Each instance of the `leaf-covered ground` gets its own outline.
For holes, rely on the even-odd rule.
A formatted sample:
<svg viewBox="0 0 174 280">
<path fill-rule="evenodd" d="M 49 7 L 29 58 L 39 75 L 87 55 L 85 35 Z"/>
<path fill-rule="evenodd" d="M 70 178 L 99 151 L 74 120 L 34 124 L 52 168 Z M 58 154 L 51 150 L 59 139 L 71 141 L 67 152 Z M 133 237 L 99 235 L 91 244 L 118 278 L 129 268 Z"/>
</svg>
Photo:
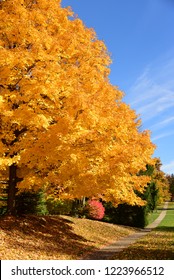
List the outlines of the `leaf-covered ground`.
<svg viewBox="0 0 174 280">
<path fill-rule="evenodd" d="M 90 252 L 120 238 L 132 233 L 136 231 L 131 228 L 119 226 L 91 220 L 74 218 L 67 216 L 45 216 L 41 217 L 37 216 L 13 217 L 0 217 L 0 260 L 9 260 L 16 259 L 20 260 L 24 259 L 28 260 L 59 259 L 80 259 Z"/>
<path fill-rule="evenodd" d="M 158 227 L 151 232 L 143 238 L 139 240 L 138 241 L 121 252 L 116 254 L 113 259 L 132 260 L 174 260 L 174 202 L 170 202 L 169 205 L 166 216 L 165 217 Z"/>
</svg>

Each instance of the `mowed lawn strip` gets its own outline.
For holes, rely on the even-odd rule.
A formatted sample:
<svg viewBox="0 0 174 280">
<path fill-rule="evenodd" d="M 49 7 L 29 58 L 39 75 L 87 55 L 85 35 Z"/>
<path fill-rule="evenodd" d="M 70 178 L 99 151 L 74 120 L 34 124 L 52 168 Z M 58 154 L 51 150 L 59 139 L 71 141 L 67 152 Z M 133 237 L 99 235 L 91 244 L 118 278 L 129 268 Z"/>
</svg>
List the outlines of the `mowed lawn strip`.
<svg viewBox="0 0 174 280">
<path fill-rule="evenodd" d="M 112 259 L 129 260 L 174 260 L 174 202 L 169 202 L 168 209 L 166 215 L 162 221 L 157 228 L 153 230 L 143 238 L 140 239 L 132 245 L 130 246 L 126 249 L 119 253 L 115 254 L 114 258 Z"/>
<path fill-rule="evenodd" d="M 132 228 L 128 227 L 119 226 L 102 222 L 85 219 L 75 218 L 67 216 L 26 216 L 22 217 L 0 217 L 0 260 L 11 260 L 13 259 L 20 260 L 24 259 L 29 260 L 54 260 L 59 259 L 63 260 L 68 259 L 82 259 L 84 256 L 92 251 L 130 234 L 134 233 L 136 230 Z"/>
<path fill-rule="evenodd" d="M 157 209 L 152 212 L 148 214 L 148 224 L 150 224 L 156 220 L 158 218 L 162 211 L 164 204 L 161 204 L 157 206 Z"/>
</svg>

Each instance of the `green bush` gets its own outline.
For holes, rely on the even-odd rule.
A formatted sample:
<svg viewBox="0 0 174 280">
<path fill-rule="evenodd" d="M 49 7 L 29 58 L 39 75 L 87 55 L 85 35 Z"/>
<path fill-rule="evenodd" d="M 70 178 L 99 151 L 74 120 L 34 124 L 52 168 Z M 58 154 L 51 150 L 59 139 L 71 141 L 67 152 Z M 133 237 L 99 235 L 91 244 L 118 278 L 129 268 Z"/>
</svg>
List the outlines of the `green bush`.
<svg viewBox="0 0 174 280">
<path fill-rule="evenodd" d="M 0 215 L 4 215 L 7 211 L 7 197 L 6 188 L 2 188 L 1 190 L 0 203 Z"/>
<path fill-rule="evenodd" d="M 114 207 L 110 202 L 104 204 L 106 210 L 105 211 L 105 216 L 103 220 L 109 222 L 117 224 L 119 224 L 143 228 L 144 227 L 148 224 L 148 217 L 149 213 L 153 211 L 157 207 L 158 195 L 158 190 L 156 186 L 155 182 L 151 181 L 153 182 L 149 183 L 143 194 L 136 192 L 136 194 L 144 200 L 146 201 L 146 205 L 144 206 L 133 206 L 126 204 L 121 204 L 117 207 Z M 151 175 L 152 171 L 153 173 L 153 168 L 149 166 L 147 166 L 147 175 Z"/>
<path fill-rule="evenodd" d="M 142 206 L 133 206 L 125 204 L 121 204 L 116 207 L 113 206 L 112 203 L 106 203 L 104 204 L 105 208 L 105 215 L 103 221 L 109 222 L 111 223 L 124 225 L 129 226 L 144 228 L 147 224 L 147 210 L 145 206 L 141 207 Z"/>
<path fill-rule="evenodd" d="M 32 192 L 26 191 L 22 192 L 17 195 L 16 196 L 16 212 L 18 215 L 27 214 L 31 214 L 44 215 L 48 214 L 48 213 L 45 196 L 44 192 L 41 190 L 38 192 Z"/>
<path fill-rule="evenodd" d="M 73 204 L 72 200 L 60 200 L 56 199 L 56 200 L 52 198 L 49 198 L 46 202 L 48 212 L 50 213 L 48 214 L 55 215 L 69 215 L 71 213 L 72 209 L 72 204 Z"/>
</svg>

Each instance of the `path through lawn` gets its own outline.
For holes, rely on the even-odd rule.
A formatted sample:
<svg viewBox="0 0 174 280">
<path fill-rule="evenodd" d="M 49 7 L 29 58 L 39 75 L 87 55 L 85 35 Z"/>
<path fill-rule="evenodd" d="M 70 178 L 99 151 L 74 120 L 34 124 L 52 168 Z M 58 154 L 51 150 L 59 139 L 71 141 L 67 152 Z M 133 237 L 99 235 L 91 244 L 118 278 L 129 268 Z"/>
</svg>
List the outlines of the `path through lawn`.
<svg viewBox="0 0 174 280">
<path fill-rule="evenodd" d="M 116 254 L 115 255 L 113 259 L 136 260 L 174 260 L 174 202 L 169 202 L 169 203 L 166 215 L 162 221 L 157 228 L 153 230 L 147 235 L 143 238 L 139 239 L 138 241 L 121 252 Z"/>
</svg>

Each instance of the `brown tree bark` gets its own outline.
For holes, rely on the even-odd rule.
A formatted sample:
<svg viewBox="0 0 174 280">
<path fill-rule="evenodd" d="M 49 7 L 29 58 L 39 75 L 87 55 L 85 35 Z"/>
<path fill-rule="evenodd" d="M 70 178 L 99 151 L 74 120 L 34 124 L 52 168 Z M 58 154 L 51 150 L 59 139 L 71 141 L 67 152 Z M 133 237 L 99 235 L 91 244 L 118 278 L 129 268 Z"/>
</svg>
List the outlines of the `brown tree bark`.
<svg viewBox="0 0 174 280">
<path fill-rule="evenodd" d="M 16 189 L 17 181 L 17 166 L 14 164 L 9 167 L 9 182 L 7 192 L 8 197 L 7 198 L 7 215 L 14 215 L 16 214 L 15 201 L 16 192 L 17 188 Z"/>
</svg>

